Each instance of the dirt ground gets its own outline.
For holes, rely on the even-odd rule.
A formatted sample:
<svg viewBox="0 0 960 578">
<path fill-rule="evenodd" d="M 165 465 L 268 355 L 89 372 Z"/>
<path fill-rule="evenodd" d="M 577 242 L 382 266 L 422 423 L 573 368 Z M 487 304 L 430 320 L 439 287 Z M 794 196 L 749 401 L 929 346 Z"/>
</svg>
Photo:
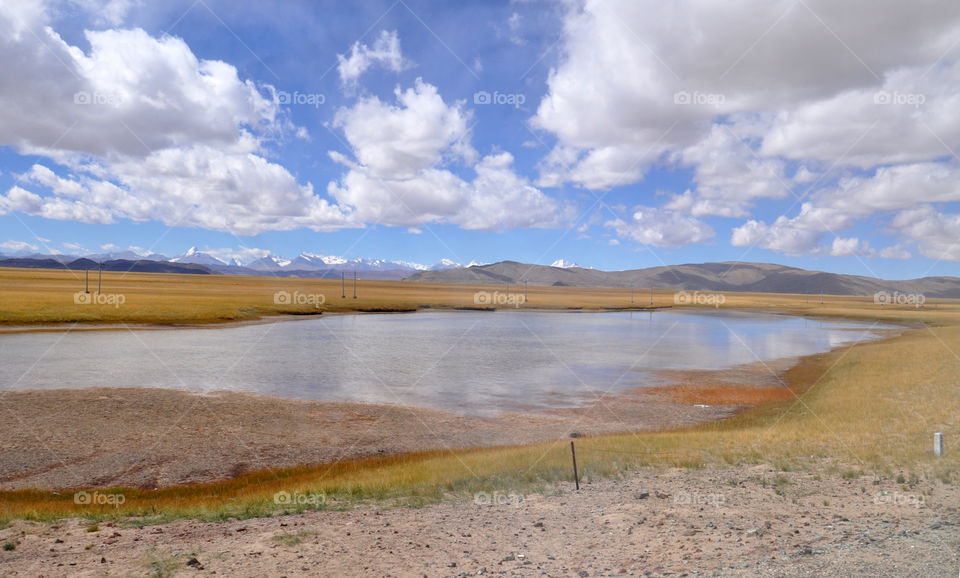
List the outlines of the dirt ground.
<svg viewBox="0 0 960 578">
<path fill-rule="evenodd" d="M 541 495 L 520 495 L 507 488 L 492 488 L 477 497 L 421 508 L 326 510 L 279 517 L 214 523 L 182 521 L 156 526 L 102 524 L 91 532 L 87 520 L 64 520 L 54 526 L 20 521 L 0 531 L 0 542 L 14 544 L 14 549 L 0 551 L 0 574 L 8 576 L 476 576 L 897 576 L 954 577 L 960 569 L 960 487 L 922 481 L 911 487 L 887 478 L 844 479 L 836 475 L 777 471 L 765 466 L 740 466 L 720 469 L 636 471 L 623 480 L 586 483 L 576 492 L 569 483 L 550 487 Z"/>
<path fill-rule="evenodd" d="M 731 405 L 703 407 L 675 401 L 661 391 L 643 390 L 603 398 L 587 407 L 546 412 L 502 414 L 493 418 L 479 418 L 404 406 L 311 402 L 229 393 L 202 395 L 161 389 L 90 389 L 13 392 L 0 393 L 0 489 L 59 489 L 122 486 L 146 488 L 221 480 L 251 471 L 431 449 L 526 444 L 567 437 L 573 431 L 588 435 L 689 425 L 727 417 L 739 408 Z"/>
</svg>

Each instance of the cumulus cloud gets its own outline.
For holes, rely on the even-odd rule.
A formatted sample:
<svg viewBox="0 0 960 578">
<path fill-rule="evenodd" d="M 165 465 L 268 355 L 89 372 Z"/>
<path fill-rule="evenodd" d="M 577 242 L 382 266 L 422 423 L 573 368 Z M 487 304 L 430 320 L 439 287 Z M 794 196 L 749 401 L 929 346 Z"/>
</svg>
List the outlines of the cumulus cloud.
<svg viewBox="0 0 960 578">
<path fill-rule="evenodd" d="M 652 0 L 590 0 L 569 4 L 564 26 L 563 57 L 548 79 L 548 92 L 540 103 L 532 124 L 555 134 L 561 146 L 578 152 L 567 178 L 595 189 L 610 185 L 598 175 L 617 167 L 594 161 L 595 180 L 572 177 L 582 160 L 606 148 L 634 158 L 693 145 L 708 133 L 714 120 L 723 115 L 772 113 L 829 101 L 849 91 L 863 91 L 869 98 L 859 100 L 858 108 L 877 114 L 872 94 L 884 87 L 883 77 L 889 73 L 888 88 L 904 91 L 910 87 L 897 71 L 913 67 L 920 70 L 945 54 L 954 43 L 960 9 L 954 2 L 935 2 L 921 11 L 910 5 L 886 3 L 881 11 L 865 0 L 846 5 L 822 0 L 805 2 L 737 0 L 719 5 L 708 0 L 687 0 L 665 3 Z M 831 115 L 830 124 L 844 121 Z M 872 18 L 862 18 L 863 11 L 870 11 Z M 607 158 L 619 156 L 607 150 Z"/>
<path fill-rule="evenodd" d="M 851 3 L 736 0 L 722 5 L 706 0 L 683 0 L 667 3 L 650 0 L 585 0 L 566 3 L 561 56 L 548 78 L 548 89 L 531 121 L 533 127 L 553 134 L 557 144 L 539 163 L 539 185 L 555 187 L 569 183 L 595 190 L 638 182 L 655 163 L 692 169 L 693 186 L 668 200 L 664 208 L 697 218 L 714 217 L 746 219 L 732 231 L 733 245 L 753 245 L 793 254 L 857 254 L 901 258 L 910 252 L 901 243 L 918 243 L 922 254 L 954 255 L 935 238 L 952 225 L 949 216 L 929 216 L 915 226 L 935 237 L 928 243 L 904 233 L 891 219 L 895 213 L 931 203 L 957 201 L 951 146 L 960 139 L 960 93 L 960 60 L 954 48 L 960 25 L 960 4 L 934 0 L 919 10 L 906 4 L 859 1 Z M 799 214 L 782 216 L 770 224 L 751 215 L 758 200 L 794 197 L 806 200 Z M 876 216 L 882 233 L 901 237 L 893 246 L 874 250 L 864 241 L 839 233 Z M 823 244 L 831 232 L 837 239 Z"/>
<path fill-rule="evenodd" d="M 905 238 L 916 243 L 920 253 L 927 257 L 934 259 L 955 261 L 960 260 L 960 214 L 943 214 L 931 206 L 926 205 L 901 212 L 893 219 L 892 224 L 901 234 Z"/>
<path fill-rule="evenodd" d="M 778 159 L 761 158 L 727 126 L 715 125 L 709 134 L 701 141 L 683 150 L 676 157 L 681 164 L 693 167 L 696 189 L 675 197 L 666 207 L 686 211 L 697 217 L 716 215 L 726 217 L 743 217 L 747 216 L 754 200 L 762 198 L 782 198 L 788 195 L 789 190 L 784 173 L 784 163 Z"/>
<path fill-rule="evenodd" d="M 418 78 L 412 88 L 395 90 L 396 104 L 385 103 L 373 96 L 360 99 L 354 106 L 340 109 L 333 125 L 342 130 L 351 148 L 353 159 L 337 151 L 330 152 L 331 158 L 349 168 L 340 179 L 328 185 L 328 192 L 341 206 L 350 208 L 361 221 L 409 227 L 432 222 L 450 222 L 468 229 L 492 230 L 519 227 L 538 227 L 554 225 L 558 220 L 556 203 L 512 171 L 513 156 L 506 152 L 497 152 L 480 158 L 470 143 L 469 114 L 460 102 L 446 104 L 434 86 Z M 453 168 L 476 173 L 471 181 L 454 172 Z"/>
<path fill-rule="evenodd" d="M 354 43 L 348 56 L 338 55 L 338 72 L 343 85 L 350 88 L 355 88 L 361 75 L 373 66 L 381 66 L 397 73 L 402 72 L 408 65 L 402 55 L 399 37 L 396 31 L 390 31 L 382 30 L 375 40 L 372 47 L 358 42 Z"/>
<path fill-rule="evenodd" d="M 604 226 L 613 229 L 620 238 L 630 239 L 642 244 L 658 247 L 677 247 L 701 243 L 714 237 L 714 230 L 704 222 L 678 211 L 660 209 L 648 207 L 637 207 L 630 221 L 619 219 L 608 221 Z"/>
<path fill-rule="evenodd" d="M 34 244 L 22 241 L 10 240 L 0 243 L 0 249 L 10 251 L 20 252 L 23 251 L 28 251 L 35 252 L 39 250 L 38 246 Z"/>
<path fill-rule="evenodd" d="M 236 68 L 224 62 L 197 58 L 183 40 L 173 37 L 154 38 L 141 29 L 86 31 L 89 52 L 68 44 L 47 25 L 45 14 L 28 3 L 4 4 L 0 11 L 0 55 L 5 63 L 0 81 L 0 144 L 12 145 L 22 153 L 43 156 L 69 167 L 71 174 L 62 177 L 41 162 L 19 177 L 20 182 L 0 197 L 0 212 L 18 211 L 53 219 L 112 224 L 117 219 L 158 220 L 170 225 L 193 226 L 245 234 L 300 227 L 321 230 L 353 225 L 348 214 L 314 194 L 311 184 L 300 184 L 283 166 L 265 159 L 264 144 L 291 126 L 278 102 L 263 95 L 251 80 L 240 80 Z M 118 19 L 126 3 L 118 2 L 116 12 Z M 26 28 L 37 29 L 39 36 L 22 32 Z"/>
</svg>

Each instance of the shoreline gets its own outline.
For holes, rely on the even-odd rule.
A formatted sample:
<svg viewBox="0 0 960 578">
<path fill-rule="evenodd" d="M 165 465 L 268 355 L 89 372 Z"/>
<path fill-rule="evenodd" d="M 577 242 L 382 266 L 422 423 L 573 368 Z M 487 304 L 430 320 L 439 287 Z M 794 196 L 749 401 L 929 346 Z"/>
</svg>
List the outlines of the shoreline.
<svg viewBox="0 0 960 578">
<path fill-rule="evenodd" d="M 403 405 L 294 399 L 227 391 L 199 392 L 153 388 L 110 388 L 19 390 L 0 393 L 0 403 L 19 420 L 0 422 L 0 453 L 5 454 L 0 470 L 0 490 L 101 488 L 123 486 L 151 489 L 223 481 L 254 472 L 428 452 L 533 445 L 578 437 L 675 431 L 726 420 L 767 403 L 792 398 L 799 387 L 788 383 L 790 372 L 818 362 L 826 354 L 886 339 L 850 343 L 824 353 L 747 364 L 719 370 L 659 370 L 653 373 L 667 383 L 628 389 L 575 406 L 536 411 L 505 412 L 489 417 L 467 416 L 452 412 Z"/>
</svg>

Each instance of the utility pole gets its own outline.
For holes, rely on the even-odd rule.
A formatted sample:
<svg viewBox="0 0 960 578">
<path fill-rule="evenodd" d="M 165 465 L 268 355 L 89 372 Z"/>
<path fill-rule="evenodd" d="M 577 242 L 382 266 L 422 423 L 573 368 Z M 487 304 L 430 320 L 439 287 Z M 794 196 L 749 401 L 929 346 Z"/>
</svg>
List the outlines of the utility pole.
<svg viewBox="0 0 960 578">
<path fill-rule="evenodd" d="M 630 301 L 631 305 L 634 305 L 634 289 L 635 288 L 631 287 L 631 299 Z"/>
<path fill-rule="evenodd" d="M 650 301 L 649 303 L 651 307 L 654 305 L 654 290 L 652 287 L 650 290 Z"/>
<path fill-rule="evenodd" d="M 85 294 L 89 294 L 89 268 L 88 268 L 86 269 L 85 270 Z"/>
<path fill-rule="evenodd" d="M 341 289 L 342 291 L 341 298 L 345 298 L 345 272 L 341 270 Z"/>
<path fill-rule="evenodd" d="M 527 302 L 528 283 L 527 281 L 524 281 L 524 302 Z"/>
<path fill-rule="evenodd" d="M 354 291 L 353 298 L 357 300 L 357 273 L 355 269 L 354 276 Z"/>
<path fill-rule="evenodd" d="M 102 260 L 99 264 L 98 283 L 98 287 L 97 292 L 98 296 L 101 292 L 101 288 L 102 272 L 103 265 Z"/>
</svg>

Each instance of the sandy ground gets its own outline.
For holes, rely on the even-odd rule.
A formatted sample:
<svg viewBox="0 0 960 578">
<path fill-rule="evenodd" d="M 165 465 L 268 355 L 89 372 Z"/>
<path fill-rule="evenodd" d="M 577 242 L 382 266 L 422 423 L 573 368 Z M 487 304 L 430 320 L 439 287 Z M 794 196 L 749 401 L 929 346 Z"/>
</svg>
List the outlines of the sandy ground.
<svg viewBox="0 0 960 578">
<path fill-rule="evenodd" d="M 489 488 L 487 495 L 501 498 L 462 499 L 420 509 L 403 508 L 382 510 L 365 507 L 347 511 L 311 511 L 296 515 L 215 523 L 180 521 L 161 526 L 101 525 L 92 533 L 86 520 L 65 520 L 53 526 L 19 521 L 0 531 L 0 542 L 15 544 L 14 551 L 0 550 L 0 573 L 9 576 L 430 576 L 695 576 L 895 576 L 954 577 L 960 568 L 960 487 L 922 481 L 911 488 L 888 478 L 843 479 L 834 475 L 775 471 L 765 466 L 741 466 L 721 469 L 637 471 L 622 480 L 583 484 L 579 493 L 567 484 L 549 488 L 543 495 L 520 495 L 507 488 Z"/>
<path fill-rule="evenodd" d="M 503 414 L 493 418 L 479 418 L 403 406 L 309 402 L 229 393 L 205 395 L 158 389 L 90 389 L 13 392 L 0 393 L 0 489 L 41 488 L 45 489 L 126 486 L 149 488 L 224 479 L 251 471 L 431 449 L 526 444 L 568 437 L 573 431 L 587 435 L 689 425 L 727 417 L 739 408 L 731 405 L 704 407 L 677 402 L 661 392 L 641 389 L 625 395 L 605 397 L 587 407 L 546 412 Z"/>
</svg>

